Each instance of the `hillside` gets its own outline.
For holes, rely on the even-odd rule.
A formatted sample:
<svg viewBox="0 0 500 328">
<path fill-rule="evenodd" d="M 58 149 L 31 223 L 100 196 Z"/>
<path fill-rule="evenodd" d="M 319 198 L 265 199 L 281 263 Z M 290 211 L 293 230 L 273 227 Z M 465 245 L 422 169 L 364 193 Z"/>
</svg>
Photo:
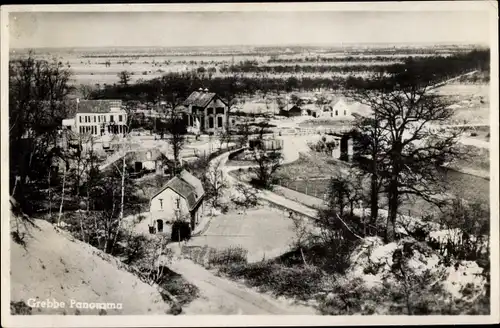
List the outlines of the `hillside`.
<svg viewBox="0 0 500 328">
<path fill-rule="evenodd" d="M 56 228 L 45 220 L 33 220 L 33 224 L 25 223 L 15 215 L 11 215 L 11 231 L 15 232 L 18 228 L 23 241 L 20 243 L 11 238 L 11 303 L 23 301 L 27 303 L 28 299 L 47 300 L 65 303 L 65 308 L 52 309 L 38 308 L 32 310 L 32 314 L 106 314 L 110 315 L 123 314 L 129 315 L 138 314 L 165 314 L 169 307 L 163 300 L 156 287 L 148 285 L 132 274 L 123 269 L 124 265 L 105 254 L 101 251 L 87 244 L 74 239 L 67 233 Z M 103 311 L 101 306 L 97 309 L 81 308 L 83 304 L 72 303 L 72 299 L 76 302 L 99 303 L 116 303 L 116 308 L 111 310 L 109 306 Z M 121 310 L 117 303 L 122 303 Z"/>
</svg>

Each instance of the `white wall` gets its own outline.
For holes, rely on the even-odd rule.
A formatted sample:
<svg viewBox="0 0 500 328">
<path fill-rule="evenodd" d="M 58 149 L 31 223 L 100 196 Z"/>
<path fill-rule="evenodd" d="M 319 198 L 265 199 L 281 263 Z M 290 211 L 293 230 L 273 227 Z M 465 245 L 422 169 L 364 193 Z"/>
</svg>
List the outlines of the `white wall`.
<svg viewBox="0 0 500 328">
<path fill-rule="evenodd" d="M 172 222 L 176 219 L 175 213 L 177 206 L 177 199 L 179 199 L 179 208 L 181 216 L 189 216 L 189 211 L 187 203 L 185 199 L 180 196 L 170 188 L 167 188 L 159 194 L 152 199 L 150 205 L 150 210 L 151 216 L 153 220 L 161 219 L 165 222 Z M 150 223 L 155 224 L 155 221 Z"/>
</svg>

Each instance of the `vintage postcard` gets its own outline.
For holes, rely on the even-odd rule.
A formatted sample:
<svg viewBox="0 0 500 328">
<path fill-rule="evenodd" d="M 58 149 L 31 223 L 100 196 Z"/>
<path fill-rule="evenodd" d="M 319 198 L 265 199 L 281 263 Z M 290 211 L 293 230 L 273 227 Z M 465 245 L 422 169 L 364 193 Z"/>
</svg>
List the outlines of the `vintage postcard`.
<svg viewBox="0 0 500 328">
<path fill-rule="evenodd" d="M 492 1 L 404 2 L 350 3 L 227 3 L 223 4 L 2 6 L 1 10 L 2 190 L 2 327 L 215 326 L 459 323 L 499 323 L 498 245 L 498 4 Z"/>
</svg>

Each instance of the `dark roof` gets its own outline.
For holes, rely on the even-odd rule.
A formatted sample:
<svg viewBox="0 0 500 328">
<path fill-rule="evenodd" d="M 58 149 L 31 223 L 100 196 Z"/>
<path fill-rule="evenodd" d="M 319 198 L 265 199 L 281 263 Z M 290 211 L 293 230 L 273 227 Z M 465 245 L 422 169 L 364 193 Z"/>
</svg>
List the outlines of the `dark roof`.
<svg viewBox="0 0 500 328">
<path fill-rule="evenodd" d="M 199 107 L 206 107 L 210 102 L 216 95 L 216 93 L 211 92 L 195 91 L 184 101 L 183 105 L 187 106 L 191 105 Z"/>
<path fill-rule="evenodd" d="M 121 100 L 109 100 L 80 100 L 77 106 L 77 113 L 108 113 L 111 111 L 111 107 L 121 107 Z"/>
<path fill-rule="evenodd" d="M 295 111 L 293 112 L 297 111 L 301 112 L 302 110 L 299 106 L 295 105 L 287 110 L 289 111 L 287 112 Z M 283 110 L 287 111 L 286 109 Z"/>
<path fill-rule="evenodd" d="M 184 170 L 177 176 L 168 181 L 168 183 L 164 186 L 151 197 L 152 199 L 169 187 L 171 189 L 182 197 L 187 201 L 190 212 L 195 208 L 204 195 L 204 191 L 201 182 L 197 178 L 193 176 L 188 172 Z"/>
</svg>

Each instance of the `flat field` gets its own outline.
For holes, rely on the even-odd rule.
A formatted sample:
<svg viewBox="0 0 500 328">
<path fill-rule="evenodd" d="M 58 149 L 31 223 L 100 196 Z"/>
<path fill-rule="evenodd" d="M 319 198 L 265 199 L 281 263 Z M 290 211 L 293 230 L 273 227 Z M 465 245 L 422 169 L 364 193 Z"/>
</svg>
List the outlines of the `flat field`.
<svg viewBox="0 0 500 328">
<path fill-rule="evenodd" d="M 218 249 L 224 249 L 230 247 L 240 246 L 248 250 L 248 261 L 257 261 L 263 258 L 271 258 L 279 255 L 288 250 L 294 236 L 293 227 L 293 223 L 284 212 L 273 208 L 261 206 L 262 207 L 245 211 L 246 213 L 233 211 L 213 218 L 206 232 L 202 235 L 198 237 L 194 237 L 189 241 L 190 246 L 202 246 L 206 245 Z"/>
<path fill-rule="evenodd" d="M 271 50 L 267 49 L 250 49 L 246 47 L 223 50 L 216 48 L 205 49 L 201 51 L 197 49 L 149 48 L 133 47 L 126 48 L 62 49 L 40 49 L 35 52 L 36 56 L 48 59 L 54 59 L 60 62 L 73 73 L 72 80 L 73 84 L 109 84 L 118 83 L 117 73 L 125 70 L 131 73 L 131 82 L 135 82 L 140 79 L 151 79 L 169 72 L 185 72 L 195 70 L 209 74 L 214 77 L 221 76 L 233 76 L 237 73 L 227 69 L 232 66 L 237 67 L 243 66 L 251 62 L 261 67 L 256 71 L 244 70 L 236 74 L 242 76 L 257 77 L 263 74 L 269 77 L 286 78 L 293 76 L 298 77 L 325 77 L 354 75 L 359 76 L 369 76 L 374 68 L 403 62 L 407 57 L 429 56 L 437 53 L 435 48 L 402 48 L 386 50 L 371 48 L 342 47 L 341 51 L 334 49 L 323 48 L 299 49 L 290 52 L 283 48 Z M 11 58 L 19 57 L 26 53 L 24 49 L 10 51 Z M 335 71 L 316 70 L 317 66 L 330 67 L 336 67 Z M 453 49 L 441 49 L 440 55 L 448 55 L 452 53 Z M 301 69 L 307 66 L 312 67 L 312 71 Z M 358 66 L 354 71 L 348 68 Z M 261 68 L 266 68 L 263 73 Z"/>
</svg>

